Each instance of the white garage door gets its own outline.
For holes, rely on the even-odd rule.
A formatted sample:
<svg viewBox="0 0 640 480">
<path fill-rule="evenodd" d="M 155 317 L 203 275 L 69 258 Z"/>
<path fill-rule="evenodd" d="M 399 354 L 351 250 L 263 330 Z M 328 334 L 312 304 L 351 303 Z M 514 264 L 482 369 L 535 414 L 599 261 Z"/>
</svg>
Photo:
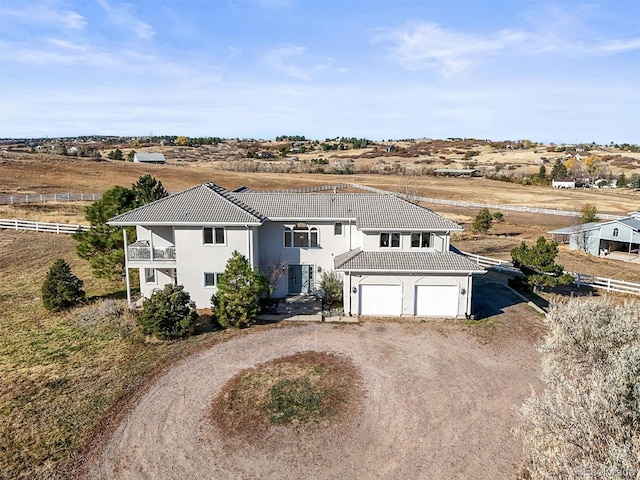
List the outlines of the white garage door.
<svg viewBox="0 0 640 480">
<path fill-rule="evenodd" d="M 429 285 L 427 286 L 416 286 L 415 309 L 416 316 L 429 316 L 456 317 L 458 314 L 458 285 L 435 286 Z"/>
<path fill-rule="evenodd" d="M 399 316 L 402 312 L 402 285 L 360 285 L 360 315 L 378 315 Z"/>
</svg>

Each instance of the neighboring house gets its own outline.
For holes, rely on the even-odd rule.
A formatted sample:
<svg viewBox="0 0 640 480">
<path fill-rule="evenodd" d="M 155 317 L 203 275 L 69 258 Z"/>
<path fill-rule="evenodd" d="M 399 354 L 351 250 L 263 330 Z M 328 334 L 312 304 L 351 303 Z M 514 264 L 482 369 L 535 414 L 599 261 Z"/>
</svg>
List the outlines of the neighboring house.
<svg viewBox="0 0 640 480">
<path fill-rule="evenodd" d="M 584 251 L 594 255 L 606 255 L 612 252 L 621 252 L 638 255 L 640 243 L 640 212 L 631 212 L 628 217 L 606 222 L 593 222 L 551 231 L 554 241 L 569 244 L 569 248 Z"/>
<path fill-rule="evenodd" d="M 451 176 L 477 176 L 478 170 L 473 168 L 469 169 L 462 169 L 442 168 L 433 170 L 436 175 Z"/>
<path fill-rule="evenodd" d="M 134 155 L 134 163 L 160 164 L 166 164 L 166 160 L 165 156 L 161 153 L 154 152 L 150 152 L 140 153 L 136 152 Z"/>
<path fill-rule="evenodd" d="M 208 182 L 115 217 L 109 221 L 110 226 L 136 226 L 137 241 L 127 247 L 126 267 L 139 269 L 142 295 L 148 298 L 154 290 L 170 282 L 183 285 L 199 308 L 207 308 L 228 260 L 235 249 L 244 255 L 252 265 L 264 269 L 268 265 L 282 271 L 274 293 L 275 297 L 313 293 L 318 290 L 322 272 L 336 270 L 343 279 L 345 315 L 363 315 L 463 317 L 471 315 L 473 275 L 485 273 L 483 269 L 465 257 L 450 251 L 449 232 L 463 230 L 460 226 L 427 209 L 391 195 L 371 194 L 346 194 L 272 193 L 249 191 L 233 192 Z"/>
<path fill-rule="evenodd" d="M 575 180 L 565 179 L 553 179 L 552 182 L 552 187 L 555 188 L 570 188 L 572 189 L 576 187 L 576 182 Z"/>
</svg>

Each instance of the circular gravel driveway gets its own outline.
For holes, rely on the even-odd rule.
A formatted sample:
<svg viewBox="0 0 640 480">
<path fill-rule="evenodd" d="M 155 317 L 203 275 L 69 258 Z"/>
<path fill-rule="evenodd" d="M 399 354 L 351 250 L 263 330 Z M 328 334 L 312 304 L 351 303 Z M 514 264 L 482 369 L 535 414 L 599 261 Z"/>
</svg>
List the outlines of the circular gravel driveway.
<svg viewBox="0 0 640 480">
<path fill-rule="evenodd" d="M 539 323 L 525 306 L 515 305 L 507 308 L 517 320 L 502 322 L 487 335 L 482 326 L 468 327 L 465 322 L 371 322 L 343 325 L 315 323 L 282 328 L 257 329 L 183 359 L 153 383 L 85 468 L 87 478 L 114 479 L 418 479 L 441 478 L 480 479 L 513 478 L 521 458 L 521 447 L 510 431 L 516 420 L 513 404 L 519 405 L 537 382 L 539 359 L 530 330 L 521 328 L 523 315 L 531 325 Z M 365 393 L 359 413 L 342 422 L 311 433 L 278 430 L 259 445 L 229 443 L 208 419 L 211 402 L 225 383 L 239 371 L 265 361 L 307 350 L 334 352 L 351 359 L 361 372 Z"/>
</svg>

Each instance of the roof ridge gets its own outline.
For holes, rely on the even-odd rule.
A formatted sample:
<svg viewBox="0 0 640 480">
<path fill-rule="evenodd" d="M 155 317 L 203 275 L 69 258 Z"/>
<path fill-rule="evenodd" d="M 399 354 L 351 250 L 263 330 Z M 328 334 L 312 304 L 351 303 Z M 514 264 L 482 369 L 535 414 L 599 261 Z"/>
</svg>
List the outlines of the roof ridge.
<svg viewBox="0 0 640 480">
<path fill-rule="evenodd" d="M 218 185 L 212 182 L 207 182 L 207 183 L 200 185 L 207 188 L 219 195 L 237 207 L 261 221 L 263 221 L 267 218 L 264 214 L 253 208 L 249 206 L 237 198 L 231 192 L 225 188 Z"/>
</svg>

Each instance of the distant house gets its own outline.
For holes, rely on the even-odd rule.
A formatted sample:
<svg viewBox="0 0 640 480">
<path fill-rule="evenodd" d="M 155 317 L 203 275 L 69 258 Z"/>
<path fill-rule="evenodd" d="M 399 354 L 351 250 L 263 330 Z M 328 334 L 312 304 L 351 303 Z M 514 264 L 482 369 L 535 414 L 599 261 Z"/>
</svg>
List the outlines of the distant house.
<svg viewBox="0 0 640 480">
<path fill-rule="evenodd" d="M 552 182 L 552 187 L 555 188 L 572 188 L 570 189 L 576 188 L 576 181 L 571 179 L 553 179 Z"/>
<path fill-rule="evenodd" d="M 570 249 L 586 251 L 594 255 L 607 255 L 612 252 L 621 252 L 637 256 L 640 245 L 640 212 L 631 212 L 628 217 L 606 222 L 593 222 L 551 231 L 554 241 L 568 243 Z"/>
<path fill-rule="evenodd" d="M 166 160 L 165 156 L 161 153 L 154 152 L 150 152 L 140 153 L 136 152 L 134 155 L 134 163 L 159 164 L 166 164 Z"/>
</svg>

